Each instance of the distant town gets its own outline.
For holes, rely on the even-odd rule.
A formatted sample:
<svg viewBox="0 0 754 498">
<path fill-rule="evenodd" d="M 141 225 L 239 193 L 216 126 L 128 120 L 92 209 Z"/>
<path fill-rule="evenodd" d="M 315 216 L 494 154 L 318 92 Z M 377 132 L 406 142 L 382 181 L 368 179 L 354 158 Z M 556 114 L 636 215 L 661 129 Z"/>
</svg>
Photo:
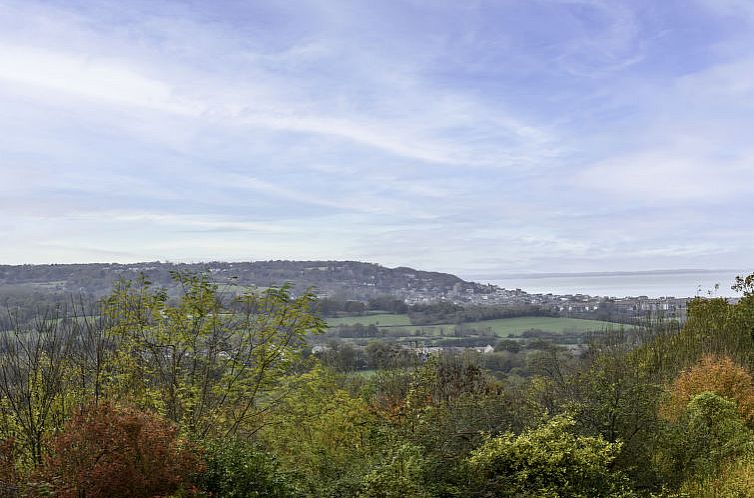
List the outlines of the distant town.
<svg viewBox="0 0 754 498">
<path fill-rule="evenodd" d="M 470 282 L 446 273 L 423 271 L 405 267 L 389 268 L 376 264 L 352 261 L 256 261 L 246 262 L 173 263 L 167 262 L 149 262 L 129 264 L 103 263 L 0 266 L 0 304 L 11 305 L 32 294 L 37 297 L 70 294 L 81 294 L 99 297 L 107 294 L 118 279 L 136 279 L 143 275 L 155 285 L 170 288 L 174 284 L 171 275 L 177 272 L 207 273 L 218 284 L 236 292 L 291 283 L 295 294 L 311 288 L 321 298 L 360 301 L 387 295 L 401 300 L 409 306 L 442 302 L 463 306 L 482 307 L 536 307 L 562 316 L 627 322 L 639 316 L 658 314 L 683 321 L 688 298 L 671 296 L 655 298 L 644 296 L 607 297 L 578 294 L 529 293 L 524 289 L 509 289 L 495 285 Z"/>
</svg>

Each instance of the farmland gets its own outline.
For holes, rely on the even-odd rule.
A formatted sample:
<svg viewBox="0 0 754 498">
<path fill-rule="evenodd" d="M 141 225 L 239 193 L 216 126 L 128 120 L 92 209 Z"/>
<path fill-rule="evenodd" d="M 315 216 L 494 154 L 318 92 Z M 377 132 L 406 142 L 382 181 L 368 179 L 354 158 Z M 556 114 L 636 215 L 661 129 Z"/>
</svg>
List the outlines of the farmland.
<svg viewBox="0 0 754 498">
<path fill-rule="evenodd" d="M 328 318 L 327 323 L 329 327 L 336 327 L 342 325 L 348 325 L 361 324 L 366 326 L 371 325 L 375 325 L 379 327 L 387 327 L 412 326 L 407 314 L 371 313 L 359 316 L 348 316 Z"/>
<path fill-rule="evenodd" d="M 610 322 L 560 317 L 549 317 L 531 316 L 499 319 L 453 324 L 411 325 L 408 315 L 390 314 L 371 314 L 360 316 L 350 316 L 330 318 L 326 321 L 330 327 L 359 324 L 366 325 L 375 325 L 387 336 L 393 337 L 408 336 L 442 336 L 465 332 L 469 335 L 483 333 L 501 337 L 515 336 L 532 329 L 553 333 L 585 333 L 620 328 L 620 325 Z"/>
</svg>

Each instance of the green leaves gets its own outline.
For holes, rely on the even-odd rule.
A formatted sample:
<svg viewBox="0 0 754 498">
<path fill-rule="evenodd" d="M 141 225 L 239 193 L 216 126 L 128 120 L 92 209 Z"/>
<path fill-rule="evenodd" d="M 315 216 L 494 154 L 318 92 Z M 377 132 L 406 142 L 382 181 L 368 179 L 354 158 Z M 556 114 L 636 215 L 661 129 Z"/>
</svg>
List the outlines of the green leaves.
<svg viewBox="0 0 754 498">
<path fill-rule="evenodd" d="M 660 460 L 664 465 L 668 476 L 679 482 L 687 478 L 694 478 L 712 475 L 717 472 L 724 463 L 754 449 L 751 429 L 747 428 L 739 413 L 735 402 L 728 400 L 713 392 L 704 392 L 693 397 L 680 417 L 670 428 L 665 441 L 665 451 L 660 453 Z"/>
<path fill-rule="evenodd" d="M 388 454 L 384 456 L 384 460 L 363 477 L 362 488 L 359 493 L 359 498 L 424 498 L 430 496 L 429 491 L 424 480 L 426 461 L 420 447 L 407 443 L 395 444 L 388 449 Z"/>
<path fill-rule="evenodd" d="M 302 495 L 292 484 L 291 476 L 284 473 L 274 458 L 250 442 L 235 438 L 220 440 L 214 440 L 205 445 L 205 457 L 206 468 L 200 477 L 200 485 L 203 490 L 211 495 L 226 498 L 294 498 Z"/>
<path fill-rule="evenodd" d="M 109 387 L 117 397 L 130 399 L 148 407 L 159 410 L 185 430 L 195 435 L 224 434 L 255 430 L 259 413 L 267 410 L 279 400 L 281 392 L 274 392 L 300 361 L 307 334 L 324 330 L 324 323 L 311 313 L 315 298 L 312 292 L 293 298 L 289 287 L 271 288 L 261 293 L 248 293 L 234 300 L 220 293 L 217 286 L 205 275 L 174 273 L 183 291 L 174 305 L 162 290 L 155 290 L 143 279 L 136 284 L 122 281 L 107 301 L 106 312 L 114 323 L 108 332 L 118 339 L 116 350 L 109 356 L 108 369 L 114 384 Z"/>
<path fill-rule="evenodd" d="M 621 443 L 610 443 L 599 437 L 579 436 L 572 433 L 575 422 L 567 416 L 557 416 L 541 426 L 518 435 L 508 433 L 489 439 L 471 453 L 467 463 L 472 480 L 476 483 L 478 496 L 517 497 L 521 496 L 554 497 L 603 497 L 625 496 L 625 480 L 621 474 L 611 469 L 610 465 L 620 450 Z"/>
</svg>

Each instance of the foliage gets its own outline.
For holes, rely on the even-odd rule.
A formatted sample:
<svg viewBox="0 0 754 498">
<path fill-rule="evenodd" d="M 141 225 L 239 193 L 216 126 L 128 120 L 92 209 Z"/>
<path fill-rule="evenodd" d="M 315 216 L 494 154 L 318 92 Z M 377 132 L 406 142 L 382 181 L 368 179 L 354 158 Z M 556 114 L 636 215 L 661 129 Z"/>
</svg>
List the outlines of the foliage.
<svg viewBox="0 0 754 498">
<path fill-rule="evenodd" d="M 164 413 L 168 418 L 199 437 L 212 433 L 229 434 L 254 428 L 259 414 L 278 402 L 286 393 L 280 389 L 282 379 L 297 368 L 303 350 L 305 337 L 310 333 L 320 333 L 325 324 L 312 313 L 314 297 L 310 292 L 293 299 L 287 287 L 268 289 L 261 294 L 247 293 L 230 303 L 224 303 L 216 285 L 203 275 L 175 274 L 185 289 L 177 305 L 170 305 L 164 292 L 152 289 L 147 281 L 141 281 L 137 286 L 123 281 L 108 300 L 106 311 L 114 323 L 111 333 L 118 337 L 119 347 L 111 365 L 113 397 L 129 399 Z"/>
<path fill-rule="evenodd" d="M 754 498 L 754 457 L 749 453 L 724 464 L 716 473 L 694 476 L 684 482 L 680 488 L 680 494 L 684 496 L 698 498 Z"/>
<path fill-rule="evenodd" d="M 0 335 L 0 441 L 0 481 L 25 484 L 31 495 L 153 496 L 202 494 L 208 497 L 492 497 L 631 497 L 751 496 L 754 467 L 754 384 L 750 372 L 754 364 L 754 275 L 739 280 L 745 296 L 735 304 L 719 299 L 698 299 L 691 303 L 687 325 L 651 323 L 644 329 L 602 331 L 577 350 L 548 343 L 554 332 L 527 331 L 535 341 L 501 341 L 493 354 L 419 351 L 403 341 L 368 341 L 378 326 L 353 327 L 355 338 L 312 349 L 307 340 L 324 329 L 311 291 L 294 298 L 289 287 L 239 295 L 222 290 L 205 275 L 176 273 L 172 290 L 154 288 L 148 281 L 120 282 L 102 305 L 63 309 L 32 322 L 6 324 L 7 333 Z M 434 339 L 454 344 L 496 343 L 493 322 L 482 322 L 488 327 L 465 339 L 470 323 L 450 330 L 454 336 Z M 413 307 L 414 318 L 429 319 L 434 313 L 463 318 L 452 306 Z M 397 311 L 400 303 L 383 296 L 372 300 L 368 307 Z M 336 297 L 325 305 L 365 313 L 364 306 Z M 392 339 L 408 328 L 380 323 L 379 334 Z M 363 320 L 402 320 L 406 316 L 369 314 Z M 370 367 L 370 376 L 357 373 Z"/>
<path fill-rule="evenodd" d="M 682 370 L 689 368 L 705 356 L 710 355 L 729 358 L 738 364 L 750 369 L 754 366 L 754 295 L 746 295 L 735 303 L 731 303 L 722 298 L 704 299 L 698 297 L 687 304 L 688 319 L 679 334 L 672 329 L 661 331 L 637 352 L 647 370 L 672 379 Z"/>
<path fill-rule="evenodd" d="M 558 416 L 543 425 L 519 435 L 510 432 L 488 439 L 477 449 L 472 452 L 467 464 L 472 479 L 478 487 L 477 492 L 478 496 L 519 497 L 605 497 L 630 496 L 625 478 L 610 467 L 620 449 L 621 443 L 610 443 L 599 437 L 579 436 L 572 433 L 575 422 L 567 416 Z"/>
<path fill-rule="evenodd" d="M 722 465 L 747 453 L 752 450 L 752 432 L 746 426 L 740 416 L 735 403 L 712 392 L 704 392 L 693 397 L 682 414 L 669 430 L 665 444 L 665 450 L 658 453 L 670 481 L 679 482 L 689 478 L 702 478 L 716 474 Z"/>
<path fill-rule="evenodd" d="M 377 340 L 373 340 L 366 345 L 365 352 L 368 366 L 372 368 L 384 370 L 400 368 L 408 368 L 416 366 L 418 363 L 417 355 L 395 343 L 389 343 Z"/>
<path fill-rule="evenodd" d="M 447 302 L 438 302 L 426 304 L 418 304 L 410 307 L 408 313 L 411 323 L 415 325 L 423 325 L 443 323 L 452 323 L 456 324 L 519 317 L 548 316 L 556 316 L 554 311 L 535 305 L 524 304 L 513 306 L 509 305 L 503 306 L 471 306 L 465 307 Z"/>
<path fill-rule="evenodd" d="M 293 475 L 308 496 L 354 496 L 360 488 L 360 478 L 368 469 L 374 456 L 370 442 L 370 437 L 375 419 L 364 400 L 353 396 L 339 384 L 339 378 L 335 373 L 322 367 L 315 367 L 312 371 L 288 380 L 294 394 L 284 400 L 279 410 L 267 417 L 260 435 L 264 442 L 278 457 L 283 470 Z"/>
<path fill-rule="evenodd" d="M 620 333 L 611 337 L 606 334 L 600 344 L 594 344 L 583 359 L 586 365 L 556 384 L 556 398 L 552 407 L 553 412 L 568 411 L 573 415 L 579 433 L 598 435 L 612 443 L 621 441 L 621 449 L 613 465 L 626 472 L 635 484 L 645 487 L 654 487 L 658 482 L 658 477 L 652 461 L 652 455 L 656 448 L 657 436 L 662 427 L 662 420 L 658 413 L 658 405 L 664 390 L 663 386 L 647 372 L 643 371 L 638 361 L 631 353 L 631 345 L 626 343 L 626 337 Z"/>
<path fill-rule="evenodd" d="M 358 494 L 359 498 L 426 498 L 430 496 L 427 486 L 424 480 L 424 469 L 426 462 L 420 447 L 407 443 L 403 443 L 392 447 L 386 455 L 363 478 L 363 484 Z"/>
<path fill-rule="evenodd" d="M 366 356 L 363 350 L 354 348 L 351 344 L 331 341 L 317 356 L 323 364 L 332 369 L 341 372 L 350 372 L 363 369 L 367 364 Z"/>
<path fill-rule="evenodd" d="M 751 375 L 744 367 L 737 365 L 728 357 L 720 357 L 712 355 L 707 355 L 695 366 L 682 372 L 675 380 L 671 386 L 670 399 L 661 406 L 661 413 L 670 420 L 676 420 L 685 409 L 691 399 L 696 395 L 709 391 L 736 402 L 737 408 L 741 417 L 750 427 L 754 425 L 754 382 Z"/>
<path fill-rule="evenodd" d="M 157 415 L 107 403 L 80 409 L 66 425 L 65 430 L 53 440 L 51 456 L 47 460 L 41 472 L 43 480 L 55 486 L 55 496 L 62 498 L 84 495 L 93 498 L 101 497 L 146 498 L 169 495 L 180 490 L 189 491 L 191 477 L 201 470 L 200 460 L 193 447 L 178 435 L 176 427 Z"/>
<path fill-rule="evenodd" d="M 418 408 L 427 404 L 436 405 L 454 400 L 465 394 L 474 394 L 486 392 L 494 388 L 489 378 L 479 364 L 478 357 L 472 354 L 446 354 L 432 357 L 415 373 L 410 391 L 407 395 L 407 402 Z"/>
<path fill-rule="evenodd" d="M 423 366 L 412 373 L 399 417 L 392 417 L 393 427 L 407 440 L 421 448 L 425 459 L 424 470 L 425 478 L 440 495 L 457 493 L 463 486 L 464 477 L 459 465 L 483 440 L 485 433 L 502 432 L 516 425 L 515 413 L 520 404 L 506 392 L 501 384 L 483 371 L 479 364 L 477 355 L 461 354 L 449 354 L 431 358 Z"/>
<path fill-rule="evenodd" d="M 19 482 L 19 474 L 17 466 L 17 453 L 16 442 L 12 437 L 0 442 L 0 485 L 13 486 L 17 485 Z"/>
<path fill-rule="evenodd" d="M 2 428 L 5 434 L 15 436 L 25 459 L 33 465 L 41 465 L 45 449 L 45 442 L 48 436 L 62 427 L 69 394 L 71 390 L 67 377 L 74 370 L 72 362 L 74 340 L 76 329 L 75 324 L 62 320 L 55 314 L 44 314 L 39 316 L 29 325 L 24 327 L 17 323 L 11 322 L 11 332 L 0 334 L 0 408 Z"/>
<path fill-rule="evenodd" d="M 236 438 L 211 441 L 205 445 L 204 458 L 206 467 L 199 480 L 200 489 L 211 496 L 226 498 L 292 498 L 300 495 L 292 484 L 290 476 L 282 472 L 278 463 L 272 456 L 247 440 Z"/>
<path fill-rule="evenodd" d="M 407 369 L 394 368 L 378 369 L 364 395 L 369 399 L 369 409 L 382 419 L 392 423 L 404 419 L 406 412 L 406 400 L 415 372 Z"/>
</svg>

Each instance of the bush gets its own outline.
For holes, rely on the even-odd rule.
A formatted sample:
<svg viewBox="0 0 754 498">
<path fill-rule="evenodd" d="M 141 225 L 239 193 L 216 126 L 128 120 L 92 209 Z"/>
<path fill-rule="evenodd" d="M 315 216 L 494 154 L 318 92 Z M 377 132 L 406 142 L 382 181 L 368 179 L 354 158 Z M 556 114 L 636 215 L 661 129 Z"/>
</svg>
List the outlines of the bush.
<svg viewBox="0 0 754 498">
<path fill-rule="evenodd" d="M 362 489 L 359 494 L 359 498 L 425 498 L 430 495 L 425 489 L 425 485 L 423 481 L 423 476 L 425 461 L 420 448 L 409 443 L 404 443 L 392 449 L 384 456 L 382 462 L 374 467 L 363 479 Z"/>
<path fill-rule="evenodd" d="M 627 497 L 632 495 L 622 474 L 609 467 L 620 450 L 620 443 L 610 443 L 599 437 L 576 436 L 570 432 L 575 424 L 573 420 L 564 416 L 557 416 L 542 426 L 518 435 L 508 433 L 489 439 L 473 452 L 467 462 L 467 468 L 480 496 L 513 497 Z"/>
<path fill-rule="evenodd" d="M 111 498 L 151 498 L 157 496 L 166 496 L 180 491 L 191 492 L 190 480 L 201 468 L 200 461 L 194 448 L 178 436 L 176 428 L 158 415 L 110 404 L 81 408 L 66 425 L 64 431 L 52 441 L 52 455 L 47 459 L 41 472 L 40 487 L 52 488 L 55 496 L 62 498 L 82 496 L 81 492 L 88 498 L 106 497 Z"/>
<path fill-rule="evenodd" d="M 698 498 L 741 498 L 754 496 L 754 455 L 748 454 L 734 460 L 723 465 L 719 471 L 711 475 L 694 476 L 683 483 L 680 490 L 682 495 Z"/>
<path fill-rule="evenodd" d="M 735 402 L 739 413 L 743 419 L 750 427 L 754 426 L 754 383 L 751 375 L 745 368 L 734 363 L 730 358 L 708 355 L 692 368 L 681 373 L 674 382 L 671 389 L 670 399 L 661 407 L 661 413 L 668 419 L 674 421 L 683 413 L 690 400 L 696 395 L 706 392 L 713 392 Z"/>
<path fill-rule="evenodd" d="M 692 398 L 684 411 L 670 430 L 665 443 L 665 451 L 660 453 L 662 463 L 670 481 L 680 482 L 687 478 L 694 480 L 716 475 L 724 464 L 750 453 L 752 449 L 752 432 L 746 427 L 737 410 L 735 403 L 711 392 L 705 392 Z"/>
<path fill-rule="evenodd" d="M 257 497 L 286 498 L 299 496 L 289 477 L 281 471 L 277 462 L 271 455 L 261 450 L 250 442 L 238 439 L 213 441 L 205 446 L 205 456 L 206 468 L 199 479 L 200 488 L 212 496 L 227 498 L 253 498 Z"/>
</svg>

